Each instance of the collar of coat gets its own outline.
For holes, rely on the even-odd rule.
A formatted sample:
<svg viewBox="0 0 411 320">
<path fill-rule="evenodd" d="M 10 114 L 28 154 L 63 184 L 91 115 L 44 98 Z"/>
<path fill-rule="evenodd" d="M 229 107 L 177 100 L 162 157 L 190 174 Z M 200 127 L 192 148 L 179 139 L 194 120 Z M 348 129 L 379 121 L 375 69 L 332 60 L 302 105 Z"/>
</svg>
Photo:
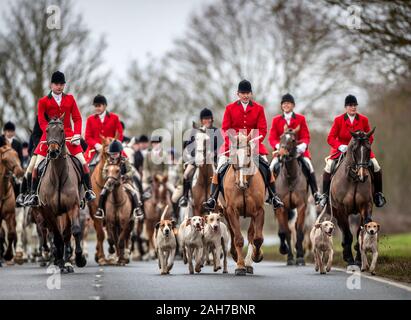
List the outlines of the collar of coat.
<svg viewBox="0 0 411 320">
<path fill-rule="evenodd" d="M 106 110 L 106 116 L 109 117 L 110 117 L 110 112 Z M 96 118 L 100 116 L 98 114 L 94 114 L 95 119 Z"/>
<path fill-rule="evenodd" d="M 251 108 L 253 105 L 253 104 L 252 100 L 251 101 L 250 99 L 248 104 Z M 237 105 L 241 105 L 241 100 L 238 100 L 237 103 Z"/>
<path fill-rule="evenodd" d="M 47 96 L 49 99 L 52 99 L 53 95 L 52 97 L 52 92 L 51 90 Z M 66 96 L 66 95 L 63 91 L 62 96 L 62 97 Z"/>
<path fill-rule="evenodd" d="M 295 119 L 296 117 L 295 113 L 293 111 L 291 117 Z M 282 113 L 282 116 L 285 120 L 285 115 L 286 114 Z"/>
<path fill-rule="evenodd" d="M 349 118 L 349 117 L 348 113 L 345 113 L 344 118 L 344 120 L 348 120 Z M 356 113 L 355 118 L 357 120 L 359 120 L 359 115 L 360 114 Z"/>
</svg>

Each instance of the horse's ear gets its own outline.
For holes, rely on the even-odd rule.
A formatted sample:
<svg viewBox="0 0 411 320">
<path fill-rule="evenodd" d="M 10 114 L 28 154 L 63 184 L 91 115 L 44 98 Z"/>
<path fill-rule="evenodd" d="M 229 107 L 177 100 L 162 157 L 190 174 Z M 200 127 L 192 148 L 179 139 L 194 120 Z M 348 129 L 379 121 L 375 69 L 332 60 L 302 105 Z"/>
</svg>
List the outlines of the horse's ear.
<svg viewBox="0 0 411 320">
<path fill-rule="evenodd" d="M 353 131 L 350 130 L 350 133 L 353 138 L 357 138 L 357 133 Z"/>
<path fill-rule="evenodd" d="M 371 138 L 369 137 L 374 134 L 376 127 L 374 127 L 371 131 L 366 134 L 367 138 Z"/>
<path fill-rule="evenodd" d="M 65 114 L 64 112 L 59 118 L 60 121 L 64 122 Z"/>
<path fill-rule="evenodd" d="M 298 133 L 299 132 L 301 128 L 299 124 L 293 131 L 294 133 Z"/>
<path fill-rule="evenodd" d="M 285 124 L 284 127 L 284 132 L 286 132 L 289 128 L 287 124 Z"/>
<path fill-rule="evenodd" d="M 119 132 L 116 130 L 114 138 L 114 140 L 118 140 L 119 136 Z"/>
</svg>

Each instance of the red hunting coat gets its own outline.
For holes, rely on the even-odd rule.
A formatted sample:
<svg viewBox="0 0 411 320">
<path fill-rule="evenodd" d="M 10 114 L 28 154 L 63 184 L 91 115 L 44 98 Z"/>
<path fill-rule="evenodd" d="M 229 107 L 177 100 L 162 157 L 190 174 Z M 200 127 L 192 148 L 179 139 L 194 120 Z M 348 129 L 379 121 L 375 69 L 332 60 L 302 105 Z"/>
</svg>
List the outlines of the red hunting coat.
<svg viewBox="0 0 411 320">
<path fill-rule="evenodd" d="M 310 153 L 308 147 L 310 143 L 310 135 L 308 127 L 306 121 L 305 117 L 301 114 L 293 113 L 289 125 L 287 123 L 283 115 L 283 114 L 273 117 L 270 131 L 268 140 L 274 151 L 276 148 L 275 146 L 280 143 L 280 137 L 284 132 L 284 126 L 288 125 L 289 128 L 294 129 L 300 126 L 300 129 L 296 135 L 297 140 L 299 144 L 304 142 L 307 146 L 306 151 L 302 154 L 304 158 L 305 157 L 311 158 Z"/>
<path fill-rule="evenodd" d="M 61 106 L 58 106 L 50 91 L 50 94 L 40 99 L 38 103 L 38 122 L 43 133 L 40 142 L 34 152 L 34 154 L 45 156 L 47 156 L 47 152 L 46 137 L 46 130 L 48 123 L 48 119 L 60 117 L 64 114 L 64 125 L 66 138 L 70 138 L 74 135 L 77 134 L 81 135 L 82 125 L 82 118 L 74 97 L 69 94 L 62 94 Z M 66 145 L 69 151 L 73 156 L 83 151 L 80 145 L 72 145 L 70 141 L 66 141 Z M 71 126 L 73 121 L 73 127 Z"/>
<path fill-rule="evenodd" d="M 331 152 L 330 150 L 331 159 L 337 159 L 341 153 L 337 148 L 341 145 L 348 145 L 352 137 L 349 131 L 355 131 L 360 130 L 366 132 L 371 131 L 368 119 L 366 116 L 357 113 L 354 120 L 352 125 L 347 113 L 345 113 L 340 115 L 335 118 L 327 139 L 328 144 L 331 146 Z M 375 156 L 371 150 L 370 158 L 374 158 Z M 373 134 L 370 138 L 370 143 L 374 141 Z"/>
<path fill-rule="evenodd" d="M 88 145 L 85 155 L 86 160 L 89 161 L 93 158 L 95 151 L 96 153 L 95 146 L 97 143 L 101 143 L 101 136 L 114 138 L 117 135 L 118 140 L 123 141 L 123 129 L 117 114 L 113 113 L 107 111 L 103 122 L 102 123 L 98 115 L 92 115 L 87 118 L 85 134 L 85 140 Z"/>
<path fill-rule="evenodd" d="M 224 152 L 229 150 L 230 141 L 226 131 L 233 128 L 237 132 L 241 129 L 245 129 L 248 135 L 252 129 L 258 129 L 259 131 L 258 135 L 262 135 L 259 141 L 259 155 L 268 155 L 266 147 L 262 143 L 264 140 L 267 133 L 267 124 L 264 109 L 264 107 L 254 101 L 250 101 L 245 111 L 240 101 L 239 100 L 226 106 L 222 124 L 222 130 L 225 142 L 222 147 Z"/>
</svg>

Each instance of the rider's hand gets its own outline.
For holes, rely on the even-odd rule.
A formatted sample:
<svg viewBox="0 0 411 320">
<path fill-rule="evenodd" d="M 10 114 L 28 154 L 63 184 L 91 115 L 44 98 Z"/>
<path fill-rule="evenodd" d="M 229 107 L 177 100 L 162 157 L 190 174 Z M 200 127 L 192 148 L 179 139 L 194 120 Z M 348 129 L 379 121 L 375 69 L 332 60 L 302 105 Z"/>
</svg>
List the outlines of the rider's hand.
<svg viewBox="0 0 411 320">
<path fill-rule="evenodd" d="M 97 143 L 96 143 L 94 147 L 96 151 L 100 152 L 103 148 L 103 146 L 101 144 Z"/>
<path fill-rule="evenodd" d="M 81 141 L 80 142 L 81 138 L 81 135 L 77 134 L 73 135 L 73 136 L 70 142 L 73 145 L 78 145 L 76 146 L 80 145 Z"/>
<path fill-rule="evenodd" d="M 346 145 L 340 145 L 338 148 L 339 151 L 343 153 L 344 153 L 348 150 L 348 146 Z"/>
<path fill-rule="evenodd" d="M 298 145 L 297 146 L 297 153 L 301 154 L 305 152 L 307 148 L 307 144 L 306 143 L 302 143 Z"/>
<path fill-rule="evenodd" d="M 279 147 L 279 143 L 278 142 L 275 146 L 275 150 L 276 148 L 278 151 Z"/>
</svg>

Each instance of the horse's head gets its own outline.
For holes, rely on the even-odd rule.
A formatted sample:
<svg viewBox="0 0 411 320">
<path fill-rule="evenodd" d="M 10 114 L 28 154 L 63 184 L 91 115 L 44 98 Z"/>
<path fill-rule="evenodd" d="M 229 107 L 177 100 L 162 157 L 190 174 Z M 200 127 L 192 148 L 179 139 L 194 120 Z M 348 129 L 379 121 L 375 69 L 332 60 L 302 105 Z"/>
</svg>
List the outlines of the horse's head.
<svg viewBox="0 0 411 320">
<path fill-rule="evenodd" d="M 163 210 L 164 208 L 167 204 L 167 196 L 168 190 L 167 188 L 168 176 L 161 175 L 159 174 L 155 174 L 153 180 L 153 189 L 154 197 L 156 200 L 156 206 L 159 210 Z"/>
<path fill-rule="evenodd" d="M 110 191 L 111 191 L 117 186 L 121 183 L 121 169 L 119 164 L 110 163 L 105 167 L 106 173 L 106 180 L 105 187 Z"/>
<path fill-rule="evenodd" d="M 248 176 L 251 175 L 248 170 L 250 170 L 252 166 L 252 158 L 251 160 L 252 152 L 252 148 L 250 143 L 252 132 L 248 135 L 246 135 L 240 132 L 236 135 L 228 135 L 231 141 L 232 146 L 230 150 L 231 163 L 236 173 L 236 186 L 241 190 L 246 190 L 249 186 Z M 246 173 L 243 171 L 247 171 Z"/>
<path fill-rule="evenodd" d="M 18 177 L 22 177 L 24 175 L 24 171 L 22 167 L 17 153 L 11 146 L 8 142 L 6 144 L 1 147 L 0 148 L 0 158 L 1 164 L 5 167 L 6 171 L 10 172 L 16 176 Z"/>
<path fill-rule="evenodd" d="M 116 138 L 110 137 L 106 137 L 100 134 L 102 148 L 103 152 L 101 154 L 103 155 L 102 158 L 106 159 L 108 155 L 108 150 L 109 146 L 112 141 L 116 140 Z M 116 135 L 117 137 L 117 134 Z"/>
<path fill-rule="evenodd" d="M 296 156 L 297 152 L 296 150 L 298 142 L 297 139 L 297 134 L 300 130 L 300 126 L 294 129 L 289 128 L 286 124 L 284 127 L 284 132 L 280 137 L 279 153 L 280 159 L 286 158 L 284 159 L 288 160 L 289 158 L 293 158 Z"/>
<path fill-rule="evenodd" d="M 50 159 L 54 159 L 58 158 L 62 150 L 65 146 L 65 139 L 66 141 L 64 126 L 64 114 L 59 118 L 54 118 L 50 120 L 46 129 L 46 140 L 48 148 L 48 152 Z"/>
<path fill-rule="evenodd" d="M 352 136 L 352 138 L 348 146 L 347 157 L 351 158 L 352 164 L 350 169 L 355 173 L 361 183 L 367 180 L 369 172 L 366 170 L 369 166 L 371 150 L 371 144 L 369 138 L 374 132 L 376 128 L 374 127 L 370 132 L 366 133 L 359 130 L 354 132 L 350 132 Z"/>
<path fill-rule="evenodd" d="M 207 129 L 204 127 L 198 127 L 193 124 L 193 126 L 196 130 L 195 139 L 195 163 L 199 166 L 206 165 L 204 164 L 212 163 L 213 160 L 210 145 L 210 137 L 207 133 Z"/>
</svg>

